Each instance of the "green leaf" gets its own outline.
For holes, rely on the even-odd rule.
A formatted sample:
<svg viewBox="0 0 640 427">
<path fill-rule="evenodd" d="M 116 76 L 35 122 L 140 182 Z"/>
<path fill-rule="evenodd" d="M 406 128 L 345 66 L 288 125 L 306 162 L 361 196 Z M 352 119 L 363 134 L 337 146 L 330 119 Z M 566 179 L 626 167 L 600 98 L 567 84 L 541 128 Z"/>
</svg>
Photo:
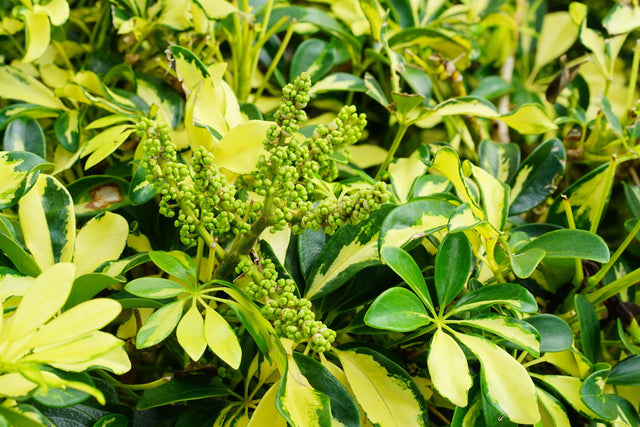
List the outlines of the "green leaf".
<svg viewBox="0 0 640 427">
<path fill-rule="evenodd" d="M 636 355 L 625 358 L 620 362 L 613 366 L 608 376 L 607 383 L 613 385 L 640 385 L 640 356 Z"/>
<path fill-rule="evenodd" d="M 184 300 L 179 300 L 164 306 L 152 314 L 139 331 L 136 338 L 136 348 L 140 349 L 149 347 L 163 341 L 175 328 L 182 316 L 182 312 L 184 304 Z"/>
<path fill-rule="evenodd" d="M 342 285 L 356 273 L 366 267 L 379 264 L 378 239 L 382 222 L 393 206 L 387 205 L 370 215 L 368 219 L 355 226 L 348 225 L 341 228 L 335 233 L 327 243 L 311 269 L 310 276 L 307 282 L 306 298 L 314 299 L 327 294 L 333 291 Z"/>
<path fill-rule="evenodd" d="M 516 174 L 509 183 L 511 190 L 509 200 L 510 206 L 508 215 L 516 215 L 527 211 L 537 206 L 553 193 L 556 188 L 555 184 L 564 171 L 566 160 L 566 153 L 563 143 L 557 139 L 550 139 L 537 147 L 524 161 L 520 166 Z"/>
<path fill-rule="evenodd" d="M 417 94 L 412 94 L 392 92 L 391 96 L 393 100 L 393 105 L 398 113 L 403 117 L 407 117 L 409 113 L 417 107 L 423 104 L 426 98 L 424 96 Z"/>
<path fill-rule="evenodd" d="M 78 150 L 80 142 L 81 129 L 79 115 L 81 110 L 73 110 L 64 112 L 58 116 L 54 123 L 54 130 L 57 141 L 61 144 L 63 148 L 72 153 L 74 153 Z"/>
<path fill-rule="evenodd" d="M 510 258 L 511 267 L 515 275 L 520 278 L 528 278 L 535 270 L 546 255 L 546 250 L 539 248 L 531 248 L 523 252 L 517 254 L 513 254 Z"/>
<path fill-rule="evenodd" d="M 142 75 L 136 74 L 136 94 L 142 98 L 149 106 L 154 105 L 158 106 L 158 119 L 166 123 L 173 129 L 178 128 L 181 122 L 184 109 L 184 101 L 172 86 L 163 80 L 154 76 L 144 74 Z"/>
<path fill-rule="evenodd" d="M 30 190 L 37 180 L 40 170 L 51 165 L 37 155 L 27 152 L 0 152 L 0 211 L 14 206 L 24 194 Z"/>
<path fill-rule="evenodd" d="M 187 291 L 183 285 L 179 284 L 172 280 L 162 278 L 148 277 L 142 277 L 144 278 L 135 279 L 129 282 L 125 287 L 126 291 L 132 294 L 143 298 L 162 299 L 173 298 Z"/>
<path fill-rule="evenodd" d="M 17 118 L 9 123 L 5 131 L 3 142 L 3 148 L 7 151 L 24 151 L 32 153 L 44 159 L 46 155 L 46 143 L 42 129 L 36 119 L 28 118 Z"/>
<path fill-rule="evenodd" d="M 301 73 L 306 72 L 310 75 L 312 81 L 318 81 L 330 70 L 334 63 L 334 56 L 328 42 L 320 39 L 311 38 L 300 43 L 291 60 L 290 77 L 294 78 L 300 75 Z"/>
<path fill-rule="evenodd" d="M 508 144 L 501 144 L 488 139 L 482 141 L 478 147 L 479 166 L 488 172 L 494 177 L 503 182 L 508 182 L 514 175 L 520 163 L 520 150 L 517 144 L 510 143 Z"/>
<path fill-rule="evenodd" d="M 599 224 L 608 203 L 613 185 L 615 174 L 616 162 L 609 162 L 608 164 L 604 164 L 584 175 L 562 192 L 569 200 L 577 228 L 588 229 Z M 566 215 L 562 200 L 562 197 L 557 197 L 552 204 L 549 209 L 547 221 L 553 223 L 563 225 L 567 225 Z"/>
<path fill-rule="evenodd" d="M 370 422 L 375 425 L 396 427 L 417 426 L 427 426 L 428 422 L 427 407 L 422 393 L 406 371 L 384 356 L 368 348 L 356 348 L 345 351 L 336 351 L 356 400 L 365 412 Z"/>
<path fill-rule="evenodd" d="M 541 314 L 528 317 L 523 320 L 532 325 L 540 333 L 540 352 L 559 352 L 571 348 L 573 341 L 573 332 L 567 323 L 559 317 L 551 314 Z"/>
<path fill-rule="evenodd" d="M 288 362 L 286 371 L 283 375 L 276 398 L 276 403 L 279 413 L 287 419 L 292 426 L 308 426 L 331 427 L 331 420 L 330 399 L 328 395 L 315 389 L 297 366 L 296 361 L 289 353 L 287 357 Z"/>
<path fill-rule="evenodd" d="M 189 377 L 173 378 L 165 384 L 144 391 L 137 404 L 135 409 L 143 410 L 165 405 L 192 400 L 209 398 L 214 397 L 223 397 L 229 395 L 229 391 L 218 378 L 211 379 L 205 376 L 187 376 Z"/>
<path fill-rule="evenodd" d="M 434 308 L 429 291 L 421 271 L 414 259 L 403 249 L 389 246 L 382 249 L 381 253 L 381 257 L 388 266 L 406 282 L 409 286 L 418 296 L 424 305 L 428 308 L 431 313 L 435 314 Z"/>
<path fill-rule="evenodd" d="M 540 417 L 536 397 L 534 385 L 525 368 L 505 351 L 492 342 L 476 336 L 454 333 L 455 338 L 457 339 L 474 353 L 481 363 L 481 383 L 483 394 L 495 408 L 515 423 L 534 424 L 539 421 Z"/>
<path fill-rule="evenodd" d="M 296 366 L 299 370 L 301 374 L 305 376 L 309 383 L 314 389 L 327 395 L 330 400 L 332 418 L 336 420 L 345 426 L 356 427 L 360 426 L 360 414 L 358 406 L 349 393 L 338 379 L 331 374 L 328 369 L 314 359 L 293 351 L 292 356 Z M 289 365 L 289 370 L 293 367 Z"/>
<path fill-rule="evenodd" d="M 599 359 L 600 345 L 600 328 L 599 319 L 593 307 L 586 297 L 581 294 L 575 294 L 574 301 L 580 327 L 580 337 L 582 345 L 582 349 L 584 354 L 592 363 L 596 363 Z"/>
<path fill-rule="evenodd" d="M 102 417 L 95 422 L 92 427 L 123 427 L 128 425 L 128 420 L 126 416 L 122 414 L 116 413 L 112 413 L 114 414 L 109 414 Z"/>
<path fill-rule="evenodd" d="M 140 205 L 145 203 L 153 198 L 157 194 L 157 190 L 146 180 L 146 170 L 136 165 L 135 164 L 133 175 L 128 191 L 129 198 L 132 205 Z"/>
<path fill-rule="evenodd" d="M 315 83 L 310 90 L 310 94 L 315 94 L 335 91 L 358 92 L 367 92 L 367 87 L 363 79 L 349 73 L 340 72 L 329 75 L 323 79 Z"/>
<path fill-rule="evenodd" d="M 590 419 L 600 420 L 602 418 L 595 413 L 582 401 L 581 394 L 581 390 L 583 383 L 581 379 L 575 377 L 556 375 L 540 375 L 531 373 L 532 377 L 536 378 L 552 389 L 577 411 L 584 416 Z"/>
<path fill-rule="evenodd" d="M 56 110 L 68 110 L 57 96 L 53 92 L 53 91 L 37 80 L 20 69 L 9 66 L 0 66 L 0 97 L 10 99 L 20 100 L 27 103 L 50 108 Z"/>
<path fill-rule="evenodd" d="M 429 371 L 434 387 L 441 395 L 449 400 L 455 405 L 461 407 L 466 407 L 468 403 L 468 393 L 473 383 L 464 352 L 452 337 L 440 328 L 438 328 L 435 333 L 431 342 L 427 362 Z M 443 366 L 447 366 L 447 369 L 442 369 Z"/>
<path fill-rule="evenodd" d="M 204 323 L 204 328 L 203 332 L 205 341 L 214 353 L 234 369 L 238 369 L 242 358 L 242 351 L 237 336 L 227 321 L 218 312 L 206 306 L 206 311 Z"/>
<path fill-rule="evenodd" d="M 486 314 L 465 320 L 460 320 L 450 321 L 453 323 L 476 328 L 493 333 L 511 342 L 530 353 L 533 356 L 537 358 L 540 354 L 540 339 L 538 331 L 532 326 L 518 319 L 504 316 L 490 314 Z"/>
<path fill-rule="evenodd" d="M 3 233 L 0 233 L 0 249 L 11 261 L 20 273 L 30 276 L 37 276 L 42 271 L 31 255 L 28 254 L 22 247 L 22 246 L 10 237 Z"/>
<path fill-rule="evenodd" d="M 431 320 L 421 300 L 412 292 L 404 288 L 395 287 L 387 290 L 378 296 L 366 313 L 364 319 L 365 323 L 373 328 L 384 329 L 400 332 L 409 332 L 431 323 Z"/>
<path fill-rule="evenodd" d="M 468 280 L 471 271 L 472 257 L 472 253 L 471 246 L 468 239 L 464 233 L 460 232 L 456 233 L 448 233 L 444 238 L 438 249 L 435 264 L 435 287 L 438 298 L 439 305 L 443 307 L 449 304 L 460 292 Z"/>
<path fill-rule="evenodd" d="M 388 169 L 390 176 L 390 180 L 397 198 L 402 202 L 406 202 L 411 197 L 411 190 L 416 179 L 425 175 L 427 171 L 427 166 L 421 158 L 419 151 L 415 151 L 409 158 L 397 158 L 390 164 Z"/>
<path fill-rule="evenodd" d="M 153 251 L 148 253 L 151 261 L 162 270 L 170 275 L 175 277 L 184 282 L 185 285 L 190 285 L 195 278 L 196 272 L 196 268 L 193 259 L 184 253 L 177 251 L 168 252 L 162 251 Z"/>
<path fill-rule="evenodd" d="M 487 221 L 497 230 L 503 230 L 505 226 L 508 213 L 509 188 L 507 185 L 495 178 L 489 173 L 483 169 L 471 164 L 470 165 L 474 178 L 478 185 L 482 198 Z"/>
<path fill-rule="evenodd" d="M 32 416 L 20 411 L 15 408 L 11 408 L 3 406 L 0 406 L 0 416 L 8 421 L 10 426 L 33 427 L 43 427 L 47 425 L 45 423 L 32 418 Z"/>
<path fill-rule="evenodd" d="M 89 394 L 71 387 L 63 388 L 50 388 L 46 393 L 40 387 L 33 396 L 33 400 L 45 406 L 59 408 L 71 406 L 83 402 L 89 398 Z M 81 382 L 91 386 L 95 386 L 90 376 L 85 372 L 81 373 L 67 372 L 56 370 L 55 375 L 64 380 Z"/>
<path fill-rule="evenodd" d="M 575 258 L 586 259 L 599 262 L 607 262 L 609 259 L 609 250 L 606 244 L 602 238 L 595 234 L 584 230 L 561 229 L 546 233 L 526 244 L 518 252 L 523 253 L 533 249 L 541 249 L 545 251 L 545 258 Z"/>
<path fill-rule="evenodd" d="M 412 240 L 420 238 L 446 227 L 449 221 L 449 217 L 453 214 L 455 207 L 453 204 L 433 198 L 424 198 L 422 199 L 415 199 L 410 202 L 401 205 L 392 210 L 385 218 L 380 227 L 380 236 L 379 244 L 380 248 L 391 247 L 400 247 Z"/>
<path fill-rule="evenodd" d="M 420 177 L 414 182 L 412 194 L 409 199 L 412 199 L 431 196 L 438 193 L 443 193 L 449 190 L 451 185 L 449 180 L 445 177 L 436 175 L 425 175 Z"/>
<path fill-rule="evenodd" d="M 604 393 L 604 389 L 609 371 L 609 367 L 608 369 L 599 370 L 589 375 L 584 381 L 580 390 L 581 399 L 583 403 L 602 418 L 611 421 L 615 420 L 618 416 L 618 412 L 616 403 L 612 396 Z"/>
<path fill-rule="evenodd" d="M 495 285 L 486 285 L 472 291 L 460 299 L 454 306 L 453 312 L 477 310 L 490 306 L 500 304 L 509 306 L 519 311 L 532 313 L 538 311 L 538 306 L 535 298 L 522 286 L 515 284 L 497 284 Z"/>
<path fill-rule="evenodd" d="M 114 176 L 100 175 L 93 175 L 80 178 L 69 184 L 67 188 L 73 200 L 75 215 L 81 217 L 94 216 L 103 212 L 115 210 L 130 204 L 127 196 L 129 183 L 123 179 Z"/>
<path fill-rule="evenodd" d="M 63 309 L 66 310 L 92 298 L 105 289 L 114 285 L 120 285 L 124 283 L 125 279 L 121 277 L 113 277 L 109 275 L 101 273 L 91 273 L 77 276 L 73 283 L 73 287 Z"/>
</svg>

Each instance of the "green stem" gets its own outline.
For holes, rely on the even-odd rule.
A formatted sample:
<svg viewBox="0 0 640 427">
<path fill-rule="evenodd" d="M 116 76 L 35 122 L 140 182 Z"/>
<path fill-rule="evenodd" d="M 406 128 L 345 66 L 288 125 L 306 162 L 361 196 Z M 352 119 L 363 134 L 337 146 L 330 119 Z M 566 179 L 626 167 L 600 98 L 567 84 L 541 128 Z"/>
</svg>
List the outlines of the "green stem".
<svg viewBox="0 0 640 427">
<path fill-rule="evenodd" d="M 281 58 L 284 53 L 289 42 L 292 36 L 295 23 L 295 19 L 292 19 L 289 25 L 278 50 L 264 76 L 262 80 L 261 84 L 258 88 L 253 97 L 253 101 L 256 102 L 259 98 L 264 90 L 272 74 L 275 70 Z"/>
<path fill-rule="evenodd" d="M 628 111 L 632 108 L 633 102 L 635 98 L 636 86 L 638 71 L 640 64 L 640 39 L 637 39 L 634 48 L 634 52 L 632 64 L 631 69 L 631 73 L 628 92 L 627 96 L 626 107 L 626 111 Z"/>
<path fill-rule="evenodd" d="M 148 383 L 138 384 L 124 384 L 120 382 L 105 372 L 101 370 L 96 370 L 96 372 L 105 380 L 116 387 L 120 389 L 127 390 L 148 390 L 165 384 L 171 380 L 171 376 L 166 376 L 154 381 Z"/>
<path fill-rule="evenodd" d="M 594 305 L 598 304 L 632 286 L 636 284 L 640 279 L 640 268 L 639 268 L 610 283 L 604 287 L 586 295 L 588 300 Z"/>
<path fill-rule="evenodd" d="M 631 242 L 636 236 L 639 231 L 640 233 L 640 220 L 638 220 L 636 224 L 631 231 L 617 249 L 606 264 L 594 275 L 588 279 L 588 288 L 591 288 L 601 281 L 606 274 L 613 266 L 618 259 Z"/>
<path fill-rule="evenodd" d="M 268 225 L 267 217 L 265 215 L 261 215 L 252 225 L 249 232 L 246 234 L 239 234 L 234 240 L 229 250 L 216 269 L 213 275 L 214 279 L 227 279 L 238 263 L 240 256 L 249 253 L 249 252 L 256 242 L 261 233 L 265 230 Z"/>
<path fill-rule="evenodd" d="M 395 154 L 399 146 L 402 139 L 408 128 L 408 125 L 403 121 L 399 123 L 399 127 L 389 150 L 385 159 L 377 173 L 375 177 L 376 180 L 380 180 L 383 174 L 387 169 Z"/>
</svg>

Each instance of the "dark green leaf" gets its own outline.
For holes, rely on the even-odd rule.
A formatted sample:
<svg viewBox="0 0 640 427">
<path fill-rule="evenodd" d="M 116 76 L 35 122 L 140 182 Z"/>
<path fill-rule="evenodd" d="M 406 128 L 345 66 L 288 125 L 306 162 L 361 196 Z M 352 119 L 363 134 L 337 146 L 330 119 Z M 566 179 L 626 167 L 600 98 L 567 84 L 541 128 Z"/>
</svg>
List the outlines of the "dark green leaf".
<svg viewBox="0 0 640 427">
<path fill-rule="evenodd" d="M 501 144 L 485 138 L 480 144 L 478 148 L 479 166 L 488 172 L 494 177 L 503 182 L 508 182 L 514 175 L 520 164 L 520 149 L 518 145 L 513 143 L 507 144 Z"/>
<path fill-rule="evenodd" d="M 618 414 L 616 402 L 612 398 L 612 396 L 604 393 L 604 388 L 609 371 L 609 369 L 604 369 L 594 372 L 585 379 L 580 391 L 581 399 L 586 406 L 595 413 L 605 419 L 611 421 L 615 420 Z"/>
<path fill-rule="evenodd" d="M 549 314 L 539 314 L 525 319 L 525 321 L 533 325 L 540 334 L 541 339 L 540 348 L 540 352 L 557 352 L 569 349 L 573 343 L 573 332 L 567 323 L 557 316 Z"/>
<path fill-rule="evenodd" d="M 92 427 L 127 427 L 129 424 L 127 417 L 122 414 L 118 414 L 114 413 L 114 414 L 105 415 L 98 420 Z"/>
<path fill-rule="evenodd" d="M 89 300 L 105 289 L 111 286 L 124 283 L 124 279 L 115 277 L 101 273 L 91 273 L 87 274 L 84 274 L 75 278 L 71 292 L 64 306 L 64 311 L 82 302 Z"/>
<path fill-rule="evenodd" d="M 79 110 L 72 110 L 67 112 L 63 112 L 55 121 L 54 126 L 54 130 L 57 140 L 63 148 L 69 152 L 74 153 L 78 150 L 80 142 L 80 137 L 81 131 L 79 117 Z"/>
<path fill-rule="evenodd" d="M 531 248 L 521 253 L 513 254 L 510 258 L 510 264 L 515 275 L 520 278 L 528 278 L 535 270 L 546 254 L 545 249 L 535 248 Z"/>
<path fill-rule="evenodd" d="M 307 230 L 298 237 L 298 253 L 300 261 L 300 268 L 305 278 L 318 257 L 322 252 L 326 243 L 326 235 L 320 230 L 315 231 L 311 230 Z"/>
<path fill-rule="evenodd" d="M 581 294 L 577 294 L 574 298 L 575 305 L 580 327 L 580 336 L 584 355 L 593 363 L 598 362 L 600 347 L 600 330 L 599 319 L 593 307 L 586 297 Z"/>
<path fill-rule="evenodd" d="M 546 233 L 523 246 L 518 253 L 523 253 L 535 248 L 545 250 L 545 258 L 575 258 L 586 259 L 599 262 L 607 262 L 609 259 L 609 250 L 606 244 L 602 238 L 595 234 L 584 230 L 562 229 Z"/>
<path fill-rule="evenodd" d="M 134 172 L 128 190 L 129 199 L 133 205 L 140 205 L 150 200 L 156 195 L 157 191 L 146 179 L 146 170 L 138 166 L 134 166 Z"/>
<path fill-rule="evenodd" d="M 320 80 L 331 68 L 334 62 L 333 51 L 328 45 L 326 41 L 319 39 L 311 38 L 301 43 L 296 50 L 291 61 L 290 77 L 294 78 L 298 76 L 303 72 L 309 73 L 313 82 Z"/>
<path fill-rule="evenodd" d="M 173 378 L 165 384 L 151 389 L 145 390 L 136 406 L 137 409 L 141 410 L 174 403 L 179 402 L 212 397 L 220 397 L 229 395 L 229 390 L 224 386 L 220 380 L 216 378 L 212 379 L 204 376 L 190 376 L 181 378 Z"/>
<path fill-rule="evenodd" d="M 44 159 L 32 153 L 20 151 L 14 152 L 11 151 L 7 152 L 0 152 L 0 168 L 3 174 L 3 185 L 0 191 L 0 210 L 6 209 L 15 205 L 24 194 L 33 186 L 37 179 L 40 170 L 50 166 Z"/>
<path fill-rule="evenodd" d="M 551 139 L 542 144 L 522 162 L 518 171 L 509 184 L 511 188 L 509 215 L 515 215 L 525 212 L 537 206 L 555 191 L 557 178 L 565 171 L 566 153 L 562 142 L 557 139 Z"/>
<path fill-rule="evenodd" d="M 0 405 L 0 417 L 4 417 L 8 421 L 10 426 L 31 427 L 43 427 L 48 425 L 41 422 L 35 420 L 30 416 L 27 415 L 23 412 L 17 410 L 13 408 L 10 408 Z"/>
<path fill-rule="evenodd" d="M 537 311 L 538 306 L 534 296 L 522 286 L 515 284 L 498 284 L 494 285 L 486 285 L 471 292 L 463 297 L 454 305 L 454 312 L 473 310 L 478 310 L 482 308 L 494 305 L 507 305 L 519 311 L 532 313 Z"/>
<path fill-rule="evenodd" d="M 59 408 L 71 406 L 82 402 L 86 400 L 90 397 L 87 393 L 69 387 L 63 388 L 49 388 L 47 392 L 43 392 L 43 388 L 39 388 L 37 392 L 33 396 L 33 400 L 45 406 Z M 80 382 L 93 386 L 94 384 L 90 376 L 85 372 L 79 373 L 54 370 L 55 375 L 65 380 Z"/>
<path fill-rule="evenodd" d="M 423 303 L 431 312 L 435 314 L 434 308 L 431 297 L 424 278 L 419 267 L 413 258 L 403 249 L 390 246 L 382 249 L 381 256 L 385 263 L 397 274 L 401 277 L 418 296 Z"/>
<path fill-rule="evenodd" d="M 307 379 L 313 388 L 329 396 L 331 404 L 331 411 L 332 417 L 346 426 L 351 426 L 356 427 L 360 426 L 360 415 L 358 406 L 344 386 L 321 364 L 314 359 L 296 352 L 294 352 L 293 357 L 300 371 Z"/>
<path fill-rule="evenodd" d="M 615 365 L 611 370 L 608 377 L 607 383 L 614 385 L 640 385 L 640 356 L 634 355 L 635 356 L 628 357 Z"/>
<path fill-rule="evenodd" d="M 468 239 L 464 233 L 459 232 L 457 233 L 448 233 L 443 240 L 438 250 L 435 267 L 435 287 L 440 307 L 445 306 L 455 298 L 460 292 L 466 283 L 470 273 L 472 261 L 472 253 L 471 246 Z"/>
<path fill-rule="evenodd" d="M 502 77 L 493 75 L 484 78 L 479 82 L 477 86 L 470 94 L 470 96 L 475 96 L 489 99 L 493 99 L 513 91 L 512 85 L 504 80 Z"/>
<path fill-rule="evenodd" d="M 368 310 L 364 318 L 365 323 L 373 328 L 384 329 L 400 332 L 409 332 L 431 323 L 430 319 L 422 301 L 412 292 L 404 288 L 394 287 L 382 293 L 374 302 Z"/>
<path fill-rule="evenodd" d="M 5 131 L 3 142 L 3 149 L 6 151 L 23 151 L 32 153 L 44 159 L 46 155 L 46 143 L 42 129 L 36 119 L 28 118 L 18 118 L 10 122 Z"/>
<path fill-rule="evenodd" d="M 34 277 L 40 274 L 41 270 L 31 255 L 26 252 L 21 245 L 7 235 L 0 233 L 0 249 L 11 261 L 20 272 L 26 275 Z"/>
</svg>

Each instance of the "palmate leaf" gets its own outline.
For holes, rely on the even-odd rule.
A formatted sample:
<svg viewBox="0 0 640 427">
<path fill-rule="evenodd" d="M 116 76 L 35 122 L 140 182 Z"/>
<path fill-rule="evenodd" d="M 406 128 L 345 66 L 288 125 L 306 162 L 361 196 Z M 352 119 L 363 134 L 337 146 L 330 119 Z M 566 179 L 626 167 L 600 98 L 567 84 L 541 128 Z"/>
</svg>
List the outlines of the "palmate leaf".
<svg viewBox="0 0 640 427">
<path fill-rule="evenodd" d="M 406 282 L 409 286 L 418 296 L 424 305 L 428 308 L 431 313 L 435 315 L 434 307 L 432 302 L 431 297 L 424 278 L 420 269 L 415 261 L 407 252 L 400 248 L 390 247 L 382 248 L 381 256 L 385 263 Z"/>
<path fill-rule="evenodd" d="M 238 369 L 242 358 L 242 351 L 237 336 L 227 321 L 216 311 L 207 306 L 205 316 L 203 333 L 205 341 L 214 353 L 234 369 Z"/>
<path fill-rule="evenodd" d="M 197 307 L 197 305 L 194 301 L 191 306 L 187 311 L 178 324 L 176 330 L 176 337 L 180 345 L 193 361 L 198 361 L 206 349 L 207 343 L 204 337 L 204 320 Z"/>
<path fill-rule="evenodd" d="M 471 272 L 472 256 L 472 250 L 468 239 L 464 233 L 459 232 L 457 233 L 448 233 L 443 240 L 439 247 L 436 257 L 435 274 L 434 272 L 435 287 L 438 298 L 439 305 L 443 307 L 449 304 L 460 292 L 466 283 Z"/>
<path fill-rule="evenodd" d="M 179 300 L 164 306 L 155 312 L 139 330 L 136 339 L 136 347 L 139 349 L 149 347 L 163 341 L 175 328 L 181 318 L 185 300 Z"/>
<path fill-rule="evenodd" d="M 452 312 L 456 312 L 482 309 L 482 308 L 498 304 L 507 305 L 519 311 L 532 313 L 537 311 L 538 306 L 534 296 L 522 286 L 515 284 L 497 284 L 482 287 L 470 292 L 459 300 L 454 306 Z"/>
<path fill-rule="evenodd" d="M 407 332 L 412 331 L 428 324 L 432 321 L 427 312 L 422 301 L 412 292 L 404 288 L 394 287 L 383 292 L 374 302 L 367 311 L 364 318 L 365 323 L 373 328 L 384 329 L 400 332 Z"/>
</svg>

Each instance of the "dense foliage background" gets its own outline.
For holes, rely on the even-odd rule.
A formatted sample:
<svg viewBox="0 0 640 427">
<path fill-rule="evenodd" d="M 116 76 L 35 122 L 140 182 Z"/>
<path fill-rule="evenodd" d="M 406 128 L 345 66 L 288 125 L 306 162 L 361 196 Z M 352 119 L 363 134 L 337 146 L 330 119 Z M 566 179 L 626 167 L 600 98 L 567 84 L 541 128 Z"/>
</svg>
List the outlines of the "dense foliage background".
<svg viewBox="0 0 640 427">
<path fill-rule="evenodd" d="M 637 171 L 640 130 L 637 78 L 640 61 L 640 7 L 636 1 L 598 2 L 395 0 L 286 1 L 266 0 L 134 0 L 80 1 L 0 0 L 0 305 L 0 426 L 281 426 L 378 425 L 383 426 L 640 425 L 640 331 L 636 290 L 640 275 L 640 179 Z"/>
</svg>

